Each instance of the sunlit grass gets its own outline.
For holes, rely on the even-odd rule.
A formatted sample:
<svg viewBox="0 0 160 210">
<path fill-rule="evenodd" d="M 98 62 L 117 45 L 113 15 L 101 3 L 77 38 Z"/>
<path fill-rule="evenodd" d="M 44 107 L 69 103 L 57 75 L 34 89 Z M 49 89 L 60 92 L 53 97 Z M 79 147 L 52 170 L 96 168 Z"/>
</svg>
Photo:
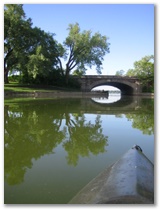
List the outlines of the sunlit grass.
<svg viewBox="0 0 160 210">
<path fill-rule="evenodd" d="M 56 90 L 46 89 L 36 88 L 26 87 L 22 87 L 14 86 L 16 87 L 5 85 L 4 87 L 4 91 L 15 92 L 32 92 L 36 91 L 43 92 L 52 92 Z"/>
<path fill-rule="evenodd" d="M 37 86 L 39 85 L 22 85 L 15 82 L 11 82 L 13 83 L 5 84 L 4 87 L 4 91 L 7 92 L 23 92 L 21 93 L 25 92 L 29 93 L 30 92 L 48 92 L 63 91 L 77 91 L 76 89 L 70 88 L 66 88 L 51 86 L 42 87 L 41 85 Z"/>
</svg>

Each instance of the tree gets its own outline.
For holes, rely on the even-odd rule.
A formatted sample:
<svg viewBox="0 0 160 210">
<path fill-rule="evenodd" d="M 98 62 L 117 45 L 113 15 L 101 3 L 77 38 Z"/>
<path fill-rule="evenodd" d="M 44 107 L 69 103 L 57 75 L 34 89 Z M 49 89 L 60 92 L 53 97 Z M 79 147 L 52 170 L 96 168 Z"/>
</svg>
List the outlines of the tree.
<svg viewBox="0 0 160 210">
<path fill-rule="evenodd" d="M 27 70 L 28 74 L 32 76 L 35 79 L 38 75 L 42 75 L 44 77 L 48 77 L 49 73 L 53 71 L 56 68 L 57 64 L 57 57 L 59 56 L 59 52 L 57 49 L 58 44 L 57 43 L 53 38 L 54 34 L 44 32 L 44 31 L 36 27 L 34 28 L 33 29 L 33 35 L 34 43 L 31 47 L 32 49 L 31 51 L 28 55 L 28 61 L 26 65 Z"/>
<path fill-rule="evenodd" d="M 101 73 L 101 69 L 103 58 L 106 53 L 109 53 L 109 44 L 107 41 L 108 38 L 106 36 L 102 36 L 100 33 L 96 32 L 93 36 L 91 31 L 89 30 L 87 31 L 85 30 L 81 32 L 80 27 L 78 23 L 74 24 L 70 24 L 68 28 L 69 32 L 68 36 L 64 42 L 64 51 L 65 49 L 63 56 L 65 58 L 66 62 L 66 67 L 64 71 L 64 75 L 66 79 L 66 84 L 68 84 L 68 81 L 69 75 L 74 68 L 76 67 L 77 71 L 79 71 L 84 74 L 87 69 L 85 68 L 88 67 L 96 66 L 97 73 Z M 59 60 L 59 61 L 62 73 L 63 72 L 62 63 L 60 59 Z"/>
<path fill-rule="evenodd" d="M 135 76 L 139 78 L 140 79 L 145 90 L 146 91 L 154 91 L 154 56 L 152 55 L 148 56 L 146 56 L 141 59 L 141 60 L 134 62 L 134 69 L 129 69 L 126 74 L 128 76 Z"/>
<path fill-rule="evenodd" d="M 63 52 L 62 48 L 53 37 L 54 37 L 54 34 L 44 32 L 44 31 L 37 27 L 33 28 L 32 27 L 31 19 L 26 19 L 25 14 L 23 10 L 23 5 L 14 5 L 10 4 L 5 6 L 4 11 L 4 17 L 5 21 L 4 28 L 4 71 L 4 79 L 5 83 L 8 83 L 8 72 L 16 69 L 17 71 L 21 72 L 22 77 L 24 82 L 29 82 L 35 80 L 39 75 L 44 78 L 49 76 L 50 72 L 52 72 L 57 66 L 58 58 Z"/>
<path fill-rule="evenodd" d="M 14 69 L 17 63 L 18 63 L 19 57 L 23 57 L 23 52 L 27 51 L 31 45 L 30 42 L 31 24 L 32 26 L 31 19 L 26 19 L 25 14 L 23 10 L 23 5 L 17 4 L 8 4 L 4 6 L 4 82 L 8 84 L 8 72 Z"/>
<path fill-rule="evenodd" d="M 116 71 L 116 74 L 115 75 L 119 76 L 123 76 L 124 74 L 124 70 L 120 70 Z"/>
<path fill-rule="evenodd" d="M 135 71 L 134 73 L 134 69 L 129 69 L 126 74 L 126 76 L 132 77 L 130 76 L 136 76 Z"/>
</svg>

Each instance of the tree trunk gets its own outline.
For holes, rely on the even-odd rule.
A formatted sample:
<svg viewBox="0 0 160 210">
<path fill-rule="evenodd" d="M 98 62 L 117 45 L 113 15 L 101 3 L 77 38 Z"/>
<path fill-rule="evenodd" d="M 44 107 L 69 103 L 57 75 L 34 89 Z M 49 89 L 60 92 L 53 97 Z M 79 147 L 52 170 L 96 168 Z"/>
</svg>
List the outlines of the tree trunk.
<svg viewBox="0 0 160 210">
<path fill-rule="evenodd" d="M 7 63 L 8 59 L 11 55 L 13 53 L 13 49 L 10 49 L 6 55 L 4 59 L 4 82 L 5 84 L 9 83 L 8 76 L 9 69 L 8 68 Z"/>
<path fill-rule="evenodd" d="M 65 82 L 68 87 L 69 79 L 69 70 L 70 69 L 66 68 L 65 81 Z"/>
<path fill-rule="evenodd" d="M 7 84 L 9 83 L 8 76 L 8 72 L 9 72 L 8 68 L 4 67 L 4 83 Z"/>
</svg>

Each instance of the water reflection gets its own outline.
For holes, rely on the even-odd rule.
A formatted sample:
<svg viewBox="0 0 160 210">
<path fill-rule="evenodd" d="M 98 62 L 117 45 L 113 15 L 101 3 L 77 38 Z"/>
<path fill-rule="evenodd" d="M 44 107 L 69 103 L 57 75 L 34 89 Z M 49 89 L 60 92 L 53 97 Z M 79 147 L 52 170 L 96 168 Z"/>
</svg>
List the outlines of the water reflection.
<svg viewBox="0 0 160 210">
<path fill-rule="evenodd" d="M 114 95 L 110 96 L 110 99 L 102 97 L 98 98 L 91 98 L 91 106 L 92 106 L 96 109 L 103 111 L 107 111 L 108 109 L 108 113 L 110 110 L 110 113 L 117 111 L 121 113 L 133 112 L 135 110 L 140 108 L 140 105 L 142 102 L 141 98 L 137 97 L 129 97 L 123 96 Z"/>
<path fill-rule="evenodd" d="M 112 99 L 108 101 L 108 98 L 92 98 L 93 102 L 97 102 L 95 106 L 100 108 L 104 110 L 104 108 L 106 108 L 108 113 L 111 111 L 111 113 L 115 113 L 117 117 L 121 117 L 121 114 L 118 114 L 118 116 L 115 112 L 118 107 L 118 112 L 122 112 L 125 113 L 125 117 L 130 121 L 132 122 L 132 127 L 140 130 L 144 133 L 142 134 L 152 135 L 154 132 L 154 101 L 152 100 L 143 99 L 139 97 L 127 97 L 123 96 L 123 97 L 116 95 L 114 95 L 113 99 Z M 108 108 L 109 106 L 109 110 Z"/>
<path fill-rule="evenodd" d="M 96 97 L 92 98 L 92 100 L 98 103 L 103 103 L 101 104 L 106 103 L 104 104 L 110 103 L 108 104 L 113 103 L 119 101 L 121 98 L 121 94 L 113 94 L 111 95 L 110 93 L 108 97 L 98 97 L 100 98 Z"/>
<path fill-rule="evenodd" d="M 76 114 L 71 115 L 71 114 L 67 116 L 67 119 L 65 119 L 66 123 L 66 131 L 68 131 L 66 136 L 68 136 L 67 141 L 64 142 L 63 146 L 67 152 L 68 154 L 67 159 L 69 164 L 77 165 L 78 160 L 79 156 L 83 156 L 83 157 L 87 156 L 91 153 L 95 155 L 100 153 L 105 152 L 105 147 L 107 144 L 107 137 L 102 134 L 101 122 L 100 115 L 97 115 L 95 122 L 93 124 L 92 122 L 87 120 L 84 114 L 81 114 L 81 117 Z"/>
<path fill-rule="evenodd" d="M 126 118 L 130 121 L 132 121 L 132 127 L 140 130 L 144 133 L 143 134 L 151 135 L 154 134 L 154 101 L 152 100 L 143 99 L 142 102 L 142 104 L 138 104 L 141 106 L 135 106 L 135 111 L 136 109 L 138 110 L 138 114 L 134 113 L 130 113 L 126 114 Z"/>
<path fill-rule="evenodd" d="M 47 154 L 53 154 L 56 147 L 61 144 L 67 154 L 66 161 L 67 159 L 68 164 L 76 166 L 78 163 L 80 157 L 87 157 L 91 154 L 95 155 L 106 152 L 106 148 L 108 144 L 108 136 L 104 134 L 102 124 L 101 113 L 114 114 L 117 118 L 122 117 L 121 114 L 124 113 L 127 119 L 132 122 L 133 128 L 139 129 L 145 134 L 151 135 L 154 131 L 153 101 L 148 102 L 147 100 L 136 99 L 136 104 L 134 98 L 122 101 L 124 106 L 129 108 L 124 108 L 121 103 L 117 101 L 117 105 L 108 107 L 107 105 L 103 104 L 98 105 L 90 99 L 70 99 L 48 100 L 42 100 L 14 103 L 10 103 L 6 101 L 4 109 L 4 136 L 5 134 L 4 143 L 4 169 L 5 181 L 10 185 L 18 184 L 23 182 L 25 173 L 28 168 L 32 168 L 33 160 L 37 160 L 41 157 Z M 94 118 L 86 113 L 95 113 Z"/>
<path fill-rule="evenodd" d="M 102 135 L 101 120 L 100 115 L 97 115 L 94 123 L 87 119 L 85 115 L 77 112 L 71 113 L 72 108 L 71 101 L 69 100 L 59 104 L 56 100 L 52 103 L 41 103 L 43 104 L 36 103 L 31 106 L 28 104 L 16 104 L 15 106 L 5 105 L 4 111 L 5 115 L 5 142 L 4 146 L 5 162 L 5 180 L 11 185 L 17 184 L 22 182 L 27 168 L 32 168 L 32 159 L 37 159 L 46 154 L 54 153 L 54 149 L 58 145 L 63 142 L 63 147 L 67 153 L 67 160 L 68 164 L 75 165 L 77 164 L 79 156 L 89 156 L 89 153 L 96 154 L 105 152 L 105 147 L 107 144 L 107 136 Z M 72 110 L 75 110 L 74 106 Z"/>
</svg>

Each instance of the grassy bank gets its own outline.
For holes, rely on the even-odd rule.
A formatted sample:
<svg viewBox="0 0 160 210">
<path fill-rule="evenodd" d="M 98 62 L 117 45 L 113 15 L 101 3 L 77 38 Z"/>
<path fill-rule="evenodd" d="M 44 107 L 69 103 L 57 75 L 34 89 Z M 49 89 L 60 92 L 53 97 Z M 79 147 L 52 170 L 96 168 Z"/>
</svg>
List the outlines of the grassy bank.
<svg viewBox="0 0 160 210">
<path fill-rule="evenodd" d="M 67 91 L 78 91 L 75 89 L 67 88 L 51 86 L 43 85 L 24 85 L 16 83 L 11 83 L 9 84 L 5 84 L 4 87 L 4 92 L 7 93 L 31 93 L 36 91 L 37 92 L 48 92 L 63 91 L 63 92 L 65 91 L 69 92 Z"/>
<path fill-rule="evenodd" d="M 100 97 L 101 93 L 103 97 L 104 95 L 103 93 L 85 92 L 82 93 L 81 91 L 77 89 L 60 87 L 55 86 L 39 85 L 24 85 L 16 83 L 11 83 L 9 84 L 5 84 L 4 87 L 4 96 L 7 97 L 13 96 L 14 97 L 22 96 L 27 97 L 54 97 L 52 96 L 61 97 L 69 96 L 74 97 L 78 96 L 79 97 L 83 95 L 83 96 L 99 95 Z M 154 97 L 154 93 L 141 93 L 136 96 L 147 97 Z"/>
</svg>

